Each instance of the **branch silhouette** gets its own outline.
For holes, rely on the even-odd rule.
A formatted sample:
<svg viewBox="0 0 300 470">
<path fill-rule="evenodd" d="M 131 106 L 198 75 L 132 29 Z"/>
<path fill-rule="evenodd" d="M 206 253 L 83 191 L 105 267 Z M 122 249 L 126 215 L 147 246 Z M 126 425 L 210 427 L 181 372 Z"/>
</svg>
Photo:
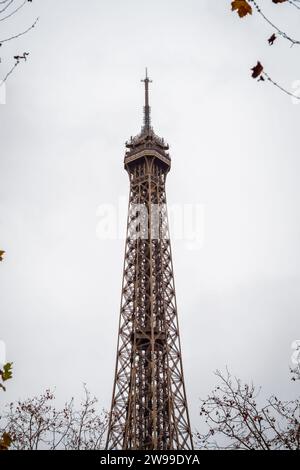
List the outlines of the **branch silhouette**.
<svg viewBox="0 0 300 470">
<path fill-rule="evenodd" d="M 295 45 L 300 45 L 300 41 L 294 38 L 284 30 L 273 23 L 262 10 L 257 0 L 235 0 L 231 2 L 232 11 L 236 11 L 241 19 L 253 14 L 253 9 L 260 15 L 275 32 L 267 39 L 270 46 L 274 46 L 275 40 L 277 43 L 277 35 L 290 43 L 291 47 Z M 279 84 L 277 80 L 274 80 L 264 69 L 264 67 L 259 60 L 256 65 L 252 69 L 252 77 L 260 82 L 266 82 L 270 83 L 285 94 L 297 100 L 300 100 L 300 94 L 293 93 L 283 86 Z M 300 10 L 300 0 L 272 0 L 272 3 L 278 5 L 287 4 L 295 7 Z"/>
<path fill-rule="evenodd" d="M 15 35 L 2 40 L 0 40 L 0 45 L 2 46 L 3 43 L 13 40 L 22 36 L 29 32 L 32 28 L 33 29 L 39 20 L 39 17 L 37 17 L 33 24 L 28 28 L 26 30 Z"/>
<path fill-rule="evenodd" d="M 5 5 L 0 10 L 0 22 L 4 21 L 12 17 L 16 14 L 22 9 L 24 8 L 27 3 L 32 3 L 32 0 L 25 0 L 20 4 L 16 8 L 9 12 L 8 8 L 14 4 L 16 0 L 1 0 L 0 5 Z M 2 39 L 0 39 L 0 47 L 1 47 L 8 42 L 19 38 L 31 31 L 36 25 L 39 20 L 38 16 L 34 21 L 29 27 L 24 30 L 17 33 Z M 0 81 L 0 86 L 3 85 L 12 74 L 18 66 L 23 58 L 25 62 L 29 53 L 27 52 L 22 55 L 18 55 L 14 56 L 15 62 L 14 64 Z M 6 15 L 1 17 L 2 13 L 6 12 L 7 11 Z M 0 57 L 0 62 L 2 61 Z"/>
<path fill-rule="evenodd" d="M 261 16 L 272 28 L 276 30 L 278 34 L 288 41 L 293 45 L 300 45 L 300 41 L 292 38 L 282 29 L 277 26 L 270 20 L 268 18 L 264 13 L 261 8 L 256 1 L 257 0 L 249 0 L 249 2 L 253 4 L 256 10 Z M 293 4 L 292 1 L 291 4 Z M 296 7 L 299 8 L 299 6 Z"/>
<path fill-rule="evenodd" d="M 0 9 L 0 14 L 4 12 L 5 10 L 6 12 L 6 9 L 16 0 L 10 0 L 8 4 L 1 10 Z"/>
<path fill-rule="evenodd" d="M 6 16 L 2 18 L 0 18 L 0 21 L 3 21 L 11 17 L 24 7 L 25 5 L 28 1 L 29 0 L 24 0 L 22 4 L 9 14 Z"/>
</svg>

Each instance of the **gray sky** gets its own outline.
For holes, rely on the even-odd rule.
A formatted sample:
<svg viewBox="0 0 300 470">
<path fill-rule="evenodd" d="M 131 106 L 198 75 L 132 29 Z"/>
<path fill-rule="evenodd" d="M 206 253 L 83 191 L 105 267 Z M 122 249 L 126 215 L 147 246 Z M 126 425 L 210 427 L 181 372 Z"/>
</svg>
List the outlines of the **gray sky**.
<svg viewBox="0 0 300 470">
<path fill-rule="evenodd" d="M 154 130 L 171 144 L 172 169 L 167 182 L 168 203 L 202 204 L 204 208 L 204 244 L 200 250 L 191 250 L 183 240 L 173 240 L 172 247 L 186 382 L 193 427 L 198 425 L 198 397 L 205 397 L 215 383 L 213 371 L 227 365 L 233 373 L 262 385 L 266 393 L 279 393 L 284 398 L 295 396 L 297 387 L 290 382 L 289 371 L 292 341 L 300 338 L 300 268 L 299 106 L 268 84 L 257 83 L 250 78 L 249 69 L 260 58 L 269 73 L 289 88 L 300 76 L 297 50 L 282 40 L 271 48 L 265 41 L 273 31 L 257 16 L 242 20 L 230 12 L 230 1 L 192 0 L 115 0 L 34 1 L 0 33 L 25 29 L 36 15 L 40 16 L 39 26 L 32 32 L 2 48 L 2 77 L 9 66 L 8 57 L 29 50 L 30 60 L 18 68 L 7 84 L 7 104 L 0 106 L 1 144 L 0 167 L 0 247 L 8 251 L 0 270 L 1 339 L 6 342 L 8 359 L 14 362 L 14 378 L 1 402 L 40 393 L 47 387 L 55 388 L 59 402 L 80 394 L 83 381 L 99 399 L 102 407 L 109 408 L 113 380 L 125 240 L 100 241 L 96 236 L 97 208 L 104 203 L 118 204 L 119 198 L 128 196 L 128 177 L 123 168 L 124 141 L 141 130 L 143 93 L 141 81 L 146 64 L 154 81 L 150 91 Z M 280 11 L 273 8 L 273 19 L 281 25 L 290 20 L 292 32 L 297 32 L 296 13 L 285 6 Z M 121 220 L 125 230 L 126 212 Z"/>
</svg>

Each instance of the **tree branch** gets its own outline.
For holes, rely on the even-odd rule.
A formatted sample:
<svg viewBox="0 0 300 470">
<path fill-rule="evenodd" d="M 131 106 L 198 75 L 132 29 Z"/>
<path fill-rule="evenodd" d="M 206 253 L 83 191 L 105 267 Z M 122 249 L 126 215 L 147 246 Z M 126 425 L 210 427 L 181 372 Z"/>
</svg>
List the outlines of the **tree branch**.
<svg viewBox="0 0 300 470">
<path fill-rule="evenodd" d="M 8 4 L 1 10 L 0 9 L 0 14 L 4 12 L 5 10 L 6 12 L 6 9 L 16 0 L 10 0 Z M 5 1 L 4 3 L 6 3 Z"/>
<path fill-rule="evenodd" d="M 278 34 L 288 41 L 293 45 L 300 45 L 300 41 L 292 38 L 286 33 L 278 27 L 271 21 L 268 19 L 266 15 L 265 15 L 256 1 L 257 0 L 249 0 L 254 6 L 257 11 L 268 24 L 277 31 Z"/>
<path fill-rule="evenodd" d="M 9 14 L 6 16 L 2 18 L 0 18 L 0 21 L 3 21 L 11 17 L 15 14 L 22 8 L 24 7 L 27 2 L 28 4 L 28 0 L 24 0 L 22 4 L 17 8 Z"/>
<path fill-rule="evenodd" d="M 290 92 L 276 82 L 264 71 L 263 73 L 262 71 L 262 75 L 266 77 L 266 79 L 276 87 L 286 94 L 298 100 L 300 100 L 300 96 L 293 94 L 295 93 Z"/>
<path fill-rule="evenodd" d="M 33 24 L 28 28 L 24 31 L 8 38 L 1 40 L 0 41 L 0 46 L 4 43 L 20 37 L 24 35 L 32 29 L 33 29 L 39 20 L 39 17 L 37 17 Z"/>
</svg>

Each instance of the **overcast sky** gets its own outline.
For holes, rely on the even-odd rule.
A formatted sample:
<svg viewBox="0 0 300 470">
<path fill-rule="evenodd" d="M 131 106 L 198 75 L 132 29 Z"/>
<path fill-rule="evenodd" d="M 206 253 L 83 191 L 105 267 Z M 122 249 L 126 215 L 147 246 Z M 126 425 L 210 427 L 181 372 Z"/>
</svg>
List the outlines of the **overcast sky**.
<svg viewBox="0 0 300 470">
<path fill-rule="evenodd" d="M 5 74 L 13 54 L 31 51 L 28 62 L 19 66 L 7 83 L 7 104 L 0 106 L 1 143 L 0 166 L 0 247 L 8 252 L 0 268 L 0 338 L 7 344 L 7 359 L 14 362 L 14 378 L 1 402 L 38 394 L 48 387 L 55 388 L 59 402 L 81 394 L 82 382 L 86 382 L 105 409 L 110 406 L 115 358 L 125 239 L 101 240 L 97 237 L 97 210 L 101 204 L 118 204 L 119 199 L 128 197 L 128 177 L 123 168 L 124 141 L 139 132 L 142 121 L 143 89 L 140 80 L 147 65 L 152 79 L 151 101 L 154 130 L 170 143 L 172 166 L 167 182 L 168 204 L 200 204 L 204 209 L 204 243 L 196 251 L 184 240 L 173 240 L 172 247 L 186 384 L 193 428 L 198 426 L 198 397 L 205 397 L 216 382 L 213 371 L 228 366 L 233 373 L 261 385 L 266 393 L 278 393 L 284 398 L 294 397 L 298 388 L 290 382 L 289 371 L 292 341 L 300 338 L 300 266 L 299 107 L 268 83 L 257 83 L 251 79 L 249 69 L 260 58 L 270 74 L 288 88 L 300 77 L 297 50 L 281 39 L 270 48 L 266 40 L 273 31 L 256 15 L 243 20 L 231 12 L 229 0 L 88 0 L 44 0 L 30 3 L 4 27 L 1 22 L 1 35 L 26 29 L 36 15 L 41 17 L 37 28 L 23 37 L 2 47 L 1 76 Z M 279 24 L 291 23 L 291 32 L 299 33 L 297 12 L 286 5 L 272 7 L 272 19 Z M 120 215 L 125 236 L 125 209 Z"/>
</svg>

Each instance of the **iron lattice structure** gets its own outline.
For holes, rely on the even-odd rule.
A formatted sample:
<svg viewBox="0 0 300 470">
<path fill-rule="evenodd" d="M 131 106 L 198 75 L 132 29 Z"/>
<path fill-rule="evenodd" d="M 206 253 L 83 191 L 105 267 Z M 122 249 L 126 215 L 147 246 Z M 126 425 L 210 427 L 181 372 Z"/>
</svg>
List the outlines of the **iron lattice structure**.
<svg viewBox="0 0 300 470">
<path fill-rule="evenodd" d="M 166 203 L 165 181 L 171 165 L 167 144 L 153 132 L 150 121 L 149 92 L 149 79 L 146 72 L 145 90 L 144 124 L 140 134 L 126 143 L 127 150 L 124 162 L 130 181 L 130 190 L 126 244 L 115 376 L 106 449 L 164 450 L 193 448 L 184 381 L 173 272 Z"/>
</svg>

